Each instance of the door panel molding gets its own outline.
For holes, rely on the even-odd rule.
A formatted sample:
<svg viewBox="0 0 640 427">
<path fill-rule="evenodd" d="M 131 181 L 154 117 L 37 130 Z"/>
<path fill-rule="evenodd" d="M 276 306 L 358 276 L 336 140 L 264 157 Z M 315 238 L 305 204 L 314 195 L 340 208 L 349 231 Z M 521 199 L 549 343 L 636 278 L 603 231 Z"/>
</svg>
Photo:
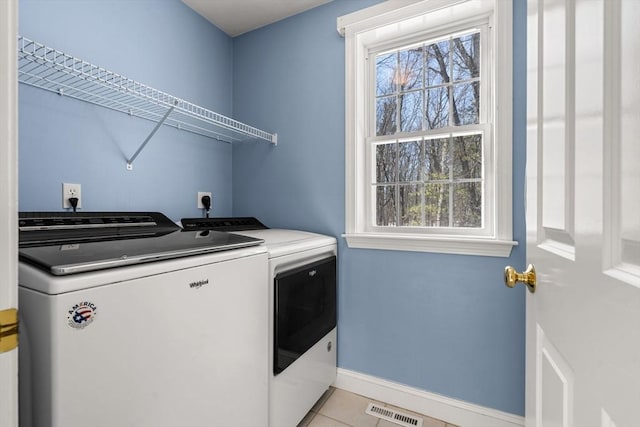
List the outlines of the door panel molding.
<svg viewBox="0 0 640 427">
<path fill-rule="evenodd" d="M 536 382 L 537 386 L 537 427 L 551 426 L 566 427 L 573 427 L 574 374 L 568 363 L 546 335 L 542 327 L 537 324 L 537 348 L 536 352 L 537 374 Z"/>
<path fill-rule="evenodd" d="M 541 234 L 538 239 L 541 248 L 555 254 L 571 260 L 575 260 L 575 200 L 571 196 L 575 190 L 575 59 L 573 53 L 575 49 L 575 0 L 542 0 L 539 4 L 539 35 L 538 40 L 540 51 L 538 58 L 538 116 L 540 120 L 538 125 L 542 135 L 539 141 L 539 173 L 542 178 L 542 197 L 538 199 L 541 206 L 541 225 L 538 229 Z"/>
<path fill-rule="evenodd" d="M 640 157 L 638 153 L 637 136 L 633 132 L 639 130 L 636 121 L 640 114 L 640 106 L 637 102 L 640 92 L 636 85 L 624 85 L 624 81 L 634 81 L 638 76 L 624 75 L 636 71 L 636 67 L 640 62 L 640 55 L 628 57 L 621 55 L 625 43 L 636 41 L 628 35 L 634 33 L 640 38 L 640 31 L 627 14 L 640 12 L 639 8 L 632 2 L 627 2 L 623 5 L 620 0 L 610 0 L 605 2 L 604 19 L 605 50 L 604 73 L 605 90 L 604 103 L 604 185 L 605 189 L 604 220 L 604 246 L 603 261 L 605 273 L 632 286 L 640 287 L 640 220 L 638 216 L 640 209 L 640 195 L 637 185 L 640 180 L 640 173 L 633 160 Z M 638 10 L 625 10 L 628 8 L 635 8 Z M 633 51 L 630 46 L 626 51 Z M 626 36 L 622 37 L 624 31 Z"/>
</svg>

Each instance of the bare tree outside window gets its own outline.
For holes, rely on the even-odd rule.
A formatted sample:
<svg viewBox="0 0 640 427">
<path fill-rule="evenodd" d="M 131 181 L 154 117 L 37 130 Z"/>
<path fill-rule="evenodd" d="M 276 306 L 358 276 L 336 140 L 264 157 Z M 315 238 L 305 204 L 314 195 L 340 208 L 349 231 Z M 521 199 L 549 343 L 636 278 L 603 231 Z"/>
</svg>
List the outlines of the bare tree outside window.
<svg viewBox="0 0 640 427">
<path fill-rule="evenodd" d="M 376 137 L 387 136 L 397 138 L 376 144 L 374 193 L 376 209 L 376 226 L 438 227 L 482 227 L 483 179 L 482 157 L 484 136 L 482 131 L 465 129 L 469 125 L 480 124 L 480 31 L 476 31 L 376 55 Z"/>
</svg>

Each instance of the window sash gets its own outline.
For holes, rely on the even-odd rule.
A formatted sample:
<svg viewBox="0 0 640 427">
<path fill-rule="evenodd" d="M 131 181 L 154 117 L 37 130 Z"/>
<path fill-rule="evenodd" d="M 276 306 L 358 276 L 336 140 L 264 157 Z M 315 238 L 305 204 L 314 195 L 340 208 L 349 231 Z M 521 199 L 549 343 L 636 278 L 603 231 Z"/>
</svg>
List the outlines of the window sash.
<svg viewBox="0 0 640 427">
<path fill-rule="evenodd" d="M 394 135 L 401 132 L 402 112 L 398 104 L 398 97 L 418 93 L 422 95 L 422 105 L 421 130 L 427 129 L 425 117 L 427 116 L 428 106 L 427 101 L 429 92 L 440 89 L 446 89 L 448 101 L 448 125 L 453 121 L 453 91 L 463 85 L 480 84 L 480 102 L 478 120 L 479 124 L 485 123 L 491 119 L 488 114 L 491 101 L 489 97 L 490 77 L 489 79 L 490 68 L 489 17 L 475 22 L 467 27 L 454 26 L 457 32 L 446 32 L 434 38 L 422 39 L 418 42 L 407 43 L 403 40 L 394 44 L 385 46 L 385 50 L 377 49 L 370 49 L 368 53 L 369 63 L 369 70 L 368 87 L 373 90 L 374 102 L 390 98 L 394 99 L 395 104 L 395 121 L 396 132 L 388 135 Z M 480 35 L 480 68 L 478 76 L 459 79 L 455 79 L 454 72 L 454 49 L 449 49 L 447 62 L 450 81 L 433 84 L 427 84 L 427 52 L 425 48 L 444 41 L 447 42 L 476 33 Z M 377 94 L 377 60 L 379 56 L 392 55 L 396 56 L 396 66 L 400 65 L 400 53 L 418 47 L 423 48 L 421 84 L 416 88 L 401 91 L 395 83 L 393 91 Z M 373 131 L 369 131 L 369 136 L 376 135 L 377 131 L 377 110 L 373 109 L 369 114 L 370 118 L 369 127 L 374 126 Z M 432 129 L 437 131 L 441 127 Z M 368 99 L 368 105 L 372 101 Z"/>
<path fill-rule="evenodd" d="M 407 234 L 483 236 L 492 236 L 494 232 L 494 194 L 492 113 L 493 103 L 491 96 L 491 60 L 492 56 L 489 26 L 489 17 L 482 17 L 471 22 L 460 23 L 441 27 L 433 33 L 417 35 L 410 40 L 404 39 L 387 40 L 384 45 L 372 46 L 367 52 L 366 110 L 365 166 L 364 223 L 364 232 Z M 381 184 L 376 182 L 375 175 L 376 153 L 374 147 L 380 143 L 394 141 L 431 139 L 439 136 L 446 137 L 468 134 L 477 132 L 483 132 L 482 151 L 482 186 L 481 227 L 441 227 L 391 225 L 385 226 L 377 225 L 376 188 Z M 420 131 L 405 132 L 400 131 L 400 111 L 396 111 L 396 133 L 385 135 L 377 135 L 376 103 L 378 99 L 376 74 L 377 70 L 377 56 L 387 53 L 396 53 L 417 46 L 424 46 L 438 41 L 454 39 L 475 32 L 480 32 L 480 75 L 468 81 L 480 81 L 480 99 L 478 124 L 455 126 L 451 125 L 451 111 L 453 107 L 449 101 L 449 126 L 433 129 L 425 129 L 426 99 L 422 99 L 423 105 L 422 117 L 423 123 Z M 396 182 L 396 218 L 399 223 L 400 209 L 398 195 L 398 182 Z M 452 88 L 457 82 L 451 81 L 438 86 Z M 432 87 L 426 88 L 424 79 L 420 90 L 424 95 Z M 393 95 L 397 96 L 399 92 L 395 87 Z M 454 181 L 442 181 L 452 185 Z M 454 213 L 449 212 L 450 219 Z"/>
<path fill-rule="evenodd" d="M 454 128 L 447 128 L 453 131 L 448 133 L 421 132 L 419 137 L 401 137 L 397 135 L 382 137 L 372 137 L 367 140 L 365 154 L 365 183 L 364 202 L 366 222 L 363 231 L 377 233 L 439 235 L 490 236 L 494 235 L 495 225 L 494 215 L 495 209 L 495 200 L 493 184 L 495 178 L 494 169 L 490 166 L 493 162 L 488 159 L 493 159 L 493 146 L 486 142 L 493 139 L 492 126 L 487 124 L 466 126 L 462 129 Z M 456 184 L 466 182 L 482 182 L 482 205 L 481 209 L 482 227 L 439 227 L 417 226 L 379 226 L 376 222 L 376 187 L 387 185 L 402 185 L 414 183 L 424 184 Z M 376 146 L 382 143 L 397 143 L 420 140 L 425 140 L 462 136 L 477 133 L 483 133 L 482 154 L 482 173 L 480 179 L 451 179 L 445 180 L 395 181 L 386 183 L 376 181 Z M 399 206 L 396 206 L 396 217 L 399 218 Z"/>
</svg>

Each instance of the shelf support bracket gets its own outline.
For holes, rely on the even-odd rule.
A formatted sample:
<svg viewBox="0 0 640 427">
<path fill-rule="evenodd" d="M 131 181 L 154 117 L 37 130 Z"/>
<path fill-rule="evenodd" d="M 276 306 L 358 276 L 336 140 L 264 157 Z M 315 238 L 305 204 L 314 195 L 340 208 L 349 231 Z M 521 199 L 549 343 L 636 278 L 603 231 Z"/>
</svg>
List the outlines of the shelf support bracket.
<svg viewBox="0 0 640 427">
<path fill-rule="evenodd" d="M 141 152 L 153 136 L 166 120 L 171 113 L 174 109 L 178 102 L 175 100 L 175 105 L 170 107 L 160 121 L 156 125 L 149 135 L 146 138 L 136 152 L 134 153 L 132 157 L 127 160 L 127 167 L 126 165 L 127 170 L 133 170 L 133 162 Z"/>
</svg>

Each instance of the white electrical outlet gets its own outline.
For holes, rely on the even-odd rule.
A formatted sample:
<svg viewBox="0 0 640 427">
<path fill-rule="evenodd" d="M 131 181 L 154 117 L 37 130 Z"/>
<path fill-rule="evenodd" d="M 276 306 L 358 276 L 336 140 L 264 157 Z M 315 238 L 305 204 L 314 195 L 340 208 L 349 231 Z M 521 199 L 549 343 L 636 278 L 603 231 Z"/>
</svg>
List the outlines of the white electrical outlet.
<svg viewBox="0 0 640 427">
<path fill-rule="evenodd" d="M 198 192 L 197 195 L 197 208 L 202 209 L 206 208 L 205 207 L 202 203 L 202 197 L 205 196 L 209 196 L 209 197 L 211 201 L 211 208 L 209 209 L 213 210 L 213 204 L 212 193 L 210 192 Z"/>
<path fill-rule="evenodd" d="M 74 197 L 78 198 L 77 208 L 82 208 L 81 186 L 80 184 L 62 183 L 62 202 L 63 208 L 72 208 L 72 206 L 69 202 L 68 198 Z"/>
</svg>

